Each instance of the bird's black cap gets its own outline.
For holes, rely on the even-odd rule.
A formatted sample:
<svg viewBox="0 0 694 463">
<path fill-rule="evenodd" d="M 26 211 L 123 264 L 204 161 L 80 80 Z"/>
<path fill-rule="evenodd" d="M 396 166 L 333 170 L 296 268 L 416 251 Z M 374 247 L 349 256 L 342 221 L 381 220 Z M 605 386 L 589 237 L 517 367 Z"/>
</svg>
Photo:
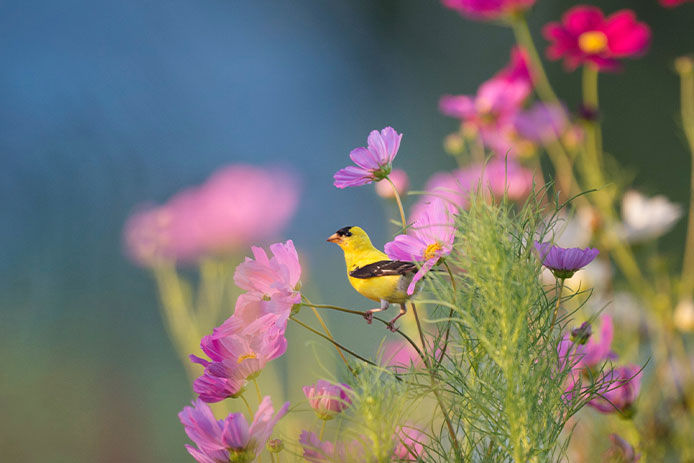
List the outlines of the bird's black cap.
<svg viewBox="0 0 694 463">
<path fill-rule="evenodd" d="M 351 226 L 346 226 L 336 231 L 336 234 L 339 236 L 348 236 L 346 237 L 352 236 L 352 234 L 350 230 L 353 227 Z"/>
</svg>

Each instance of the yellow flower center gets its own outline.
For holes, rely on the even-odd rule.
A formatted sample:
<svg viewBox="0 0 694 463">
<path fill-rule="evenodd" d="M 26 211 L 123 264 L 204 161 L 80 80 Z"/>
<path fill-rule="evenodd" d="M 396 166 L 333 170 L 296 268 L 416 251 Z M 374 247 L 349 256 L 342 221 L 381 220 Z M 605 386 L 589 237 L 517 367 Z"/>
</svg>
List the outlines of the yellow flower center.
<svg viewBox="0 0 694 463">
<path fill-rule="evenodd" d="M 608 42 L 606 35 L 602 32 L 598 31 L 589 31 L 581 34 L 578 39 L 579 48 L 584 52 L 588 54 L 596 54 L 601 52 L 606 49 Z"/>
<path fill-rule="evenodd" d="M 251 352 L 251 353 L 240 356 L 237 361 L 238 364 L 242 363 L 244 360 L 251 359 L 256 359 L 257 357 L 257 355 L 255 353 Z"/>
<path fill-rule="evenodd" d="M 425 250 L 423 256 L 425 260 L 428 260 L 432 258 L 436 257 L 436 253 L 442 249 L 441 245 L 438 243 L 435 243 L 428 245 Z"/>
</svg>

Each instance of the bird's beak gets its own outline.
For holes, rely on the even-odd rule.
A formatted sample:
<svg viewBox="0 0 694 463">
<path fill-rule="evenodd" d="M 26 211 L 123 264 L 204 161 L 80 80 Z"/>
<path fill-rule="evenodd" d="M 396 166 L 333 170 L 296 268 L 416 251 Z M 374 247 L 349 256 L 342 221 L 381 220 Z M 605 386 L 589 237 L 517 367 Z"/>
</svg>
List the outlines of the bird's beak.
<svg viewBox="0 0 694 463">
<path fill-rule="evenodd" d="M 326 240 L 326 241 L 334 243 L 338 243 L 341 241 L 341 237 L 336 233 L 332 235 Z"/>
</svg>

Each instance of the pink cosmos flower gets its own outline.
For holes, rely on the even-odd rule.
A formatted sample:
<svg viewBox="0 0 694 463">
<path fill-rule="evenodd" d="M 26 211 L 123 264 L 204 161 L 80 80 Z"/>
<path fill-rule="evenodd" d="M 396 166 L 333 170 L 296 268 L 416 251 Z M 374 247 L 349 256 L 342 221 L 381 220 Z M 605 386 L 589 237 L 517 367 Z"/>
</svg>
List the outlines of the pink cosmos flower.
<svg viewBox="0 0 694 463">
<path fill-rule="evenodd" d="M 659 0 L 660 4 L 665 7 L 672 8 L 676 7 L 685 3 L 694 1 L 694 0 Z"/>
<path fill-rule="evenodd" d="M 247 291 L 237 299 L 234 315 L 239 318 L 249 323 L 261 316 L 270 313 L 278 314 L 285 322 L 290 314 L 292 306 L 301 302 L 300 288 L 301 268 L 296 250 L 292 241 L 288 239 L 287 243 L 276 243 L 269 246 L 274 256 L 270 259 L 264 249 L 257 247 L 252 247 L 253 258 L 248 257 L 237 268 L 234 275 L 234 282 L 241 288 Z"/>
<path fill-rule="evenodd" d="M 315 433 L 304 430 L 300 436 L 299 442 L 303 448 L 303 459 L 311 463 L 355 463 L 371 461 L 367 457 L 367 451 L 371 448 L 367 438 L 362 441 L 356 439 L 349 442 L 338 442 L 334 443 L 327 441 L 322 441 L 317 437 Z"/>
<path fill-rule="evenodd" d="M 407 191 L 409 184 L 409 179 L 407 173 L 401 169 L 393 169 L 390 174 L 389 177 L 395 186 L 398 192 L 398 194 L 402 196 Z M 381 198 L 390 199 L 395 197 L 392 186 L 389 182 L 379 182 L 374 185 L 376 192 Z"/>
<path fill-rule="evenodd" d="M 574 273 L 594 260 L 599 253 L 599 249 L 591 248 L 582 249 L 578 248 L 564 248 L 547 243 L 543 243 L 535 242 L 535 247 L 544 266 L 550 269 L 557 278 L 570 278 Z"/>
<path fill-rule="evenodd" d="M 392 163 L 399 149 L 402 135 L 397 133 L 392 127 L 386 127 L 380 131 L 374 130 L 369 134 L 367 141 L 368 146 L 357 148 L 351 151 L 350 158 L 357 166 L 349 166 L 340 170 L 334 174 L 334 185 L 338 188 L 344 188 L 352 186 L 359 186 L 384 179 L 392 171 Z"/>
<path fill-rule="evenodd" d="M 391 367 L 397 372 L 402 372 L 406 371 L 410 368 L 422 368 L 423 364 L 421 358 L 415 350 L 406 341 L 394 340 L 384 341 L 383 348 L 383 353 L 381 357 L 382 365 Z"/>
<path fill-rule="evenodd" d="M 487 20 L 493 20 L 502 19 L 526 10 L 535 4 L 535 0 L 442 0 L 444 6 L 455 10 L 464 16 L 472 19 Z"/>
<path fill-rule="evenodd" d="M 398 260 L 424 262 L 421 267 L 414 276 L 407 290 L 408 295 L 413 295 L 417 282 L 443 257 L 449 255 L 452 249 L 455 233 L 453 222 L 453 216 L 449 208 L 443 200 L 436 198 L 412 220 L 412 224 L 406 235 L 399 235 L 392 241 L 385 245 L 385 252 L 391 259 Z"/>
<path fill-rule="evenodd" d="M 564 65 L 569 70 L 573 70 L 580 65 L 588 63 L 604 71 L 614 71 L 620 68 L 620 59 L 642 55 L 650 44 L 651 33 L 649 26 L 636 20 L 634 12 L 630 10 L 621 10 L 605 18 L 598 7 L 579 5 L 568 10 L 564 15 L 561 23 L 553 22 L 546 25 L 543 30 L 543 34 L 551 43 L 547 50 L 548 57 L 553 60 L 564 58 Z"/>
<path fill-rule="evenodd" d="M 193 401 L 193 407 L 185 407 L 179 414 L 179 418 L 189 438 L 196 444 L 197 448 L 186 444 L 187 451 L 200 463 L 226 463 L 232 462 L 247 463 L 255 460 L 258 455 L 263 449 L 276 424 L 286 413 L 289 406 L 289 401 L 275 414 L 270 396 L 266 396 L 261 402 L 250 426 L 242 413 L 234 413 L 221 420 L 216 420 L 208 405 L 200 400 Z"/>
<path fill-rule="evenodd" d="M 287 319 L 277 314 L 269 313 L 249 323 L 235 316 L 230 317 L 220 326 L 214 329 L 213 334 L 201 338 L 201 349 L 211 360 L 204 359 L 194 355 L 190 356 L 191 361 L 205 367 L 204 374 L 194 382 L 194 391 L 200 394 L 200 399 L 207 402 L 214 402 L 237 395 L 242 390 L 246 380 L 255 378 L 269 361 L 279 357 L 286 351 L 287 343 L 284 335 Z"/>
<path fill-rule="evenodd" d="M 177 194 L 162 206 L 145 206 L 128 219 L 124 228 L 124 241 L 128 255 L 138 264 L 146 266 L 156 265 L 159 261 L 193 261 L 204 255 L 234 251 L 254 240 L 264 240 L 279 232 L 292 216 L 298 203 L 298 188 L 296 178 L 284 170 L 266 169 L 245 165 L 234 165 L 219 169 L 201 186 L 187 189 Z"/>
<path fill-rule="evenodd" d="M 566 110 L 562 106 L 542 103 L 535 103 L 530 109 L 517 113 L 514 118 L 513 124 L 516 131 L 521 137 L 536 143 L 547 143 L 557 139 L 565 132 L 569 123 Z"/>
<path fill-rule="evenodd" d="M 628 365 L 615 368 L 605 372 L 601 376 L 598 380 L 602 385 L 599 391 L 600 396 L 591 400 L 588 405 L 603 413 L 609 413 L 617 411 L 624 412 L 628 412 L 630 407 L 636 400 L 639 394 L 642 374 L 639 367 L 635 365 Z"/>
<path fill-rule="evenodd" d="M 349 394 L 352 388 L 345 384 L 333 384 L 324 380 L 318 380 L 314 385 L 304 386 L 303 391 L 310 404 L 320 419 L 324 420 L 328 420 L 340 413 L 351 405 L 351 399 Z"/>
<path fill-rule="evenodd" d="M 477 94 L 473 96 L 465 95 L 446 95 L 441 98 L 439 105 L 440 110 L 443 114 L 461 119 L 466 130 L 478 133 L 485 145 L 503 156 L 510 150 L 514 153 L 512 135 L 514 117 L 532 91 L 533 85 L 527 53 L 519 47 L 514 47 L 511 53 L 511 60 L 509 65 L 479 87 Z"/>
<path fill-rule="evenodd" d="M 419 457 L 423 455 L 424 445 L 428 439 L 425 433 L 417 429 L 410 426 L 403 426 L 398 428 L 395 438 L 395 446 L 394 450 L 393 461 L 418 461 Z"/>
<path fill-rule="evenodd" d="M 583 344 L 575 343 L 572 340 L 570 334 L 566 333 L 558 346 L 558 356 L 563 363 L 568 357 L 573 369 L 578 371 L 588 368 L 593 368 L 598 366 L 608 359 L 613 359 L 616 357 L 611 352 L 611 345 L 613 338 L 613 322 L 611 316 L 605 314 L 601 316 L 599 335 L 598 340 L 594 334 Z"/>
</svg>

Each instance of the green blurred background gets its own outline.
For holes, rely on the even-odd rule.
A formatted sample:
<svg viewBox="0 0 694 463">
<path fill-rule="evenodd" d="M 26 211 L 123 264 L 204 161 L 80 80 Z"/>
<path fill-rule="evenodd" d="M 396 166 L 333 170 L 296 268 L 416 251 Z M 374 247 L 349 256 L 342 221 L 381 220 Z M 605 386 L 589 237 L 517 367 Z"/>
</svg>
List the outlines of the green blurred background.
<svg viewBox="0 0 694 463">
<path fill-rule="evenodd" d="M 457 123 L 438 114 L 437 101 L 442 93 L 469 93 L 507 62 L 513 34 L 503 27 L 467 21 L 433 0 L 341 0 L 245 1 L 237 0 L 21 0 L 0 3 L 0 160 L 0 347 L 3 359 L 0 374 L 0 460 L 10 462 L 192 462 L 182 446 L 187 441 L 175 415 L 191 398 L 190 386 L 160 321 L 154 284 L 146 271 L 132 265 L 122 254 L 121 225 L 140 201 L 164 201 L 181 188 L 202 182 L 216 167 L 235 162 L 290 166 L 302 176 L 302 204 L 284 235 L 294 240 L 305 259 L 305 292 L 330 303 L 366 309 L 372 305 L 346 285 L 341 254 L 324 239 L 343 225 L 362 224 L 382 246 L 391 232 L 371 186 L 340 191 L 332 186 L 332 173 L 346 164 L 349 149 L 364 144 L 369 130 L 391 125 L 405 134 L 397 165 L 407 170 L 415 187 L 421 187 L 431 173 L 455 166 L 442 150 L 442 139 Z M 677 125 L 678 81 L 672 69 L 673 58 L 694 50 L 694 4 L 666 11 L 653 0 L 599 2 L 607 12 L 629 6 L 654 29 L 653 45 L 645 58 L 627 63 L 625 72 L 600 79 L 606 147 L 633 176 L 634 184 L 647 193 L 661 193 L 685 205 L 688 195 L 688 157 Z M 338 336 L 368 352 L 385 333 L 353 320 L 329 316 Z M 539 0 L 529 19 L 537 42 L 545 47 L 538 30 L 576 2 Z M 547 69 L 560 95 L 575 110 L 579 95 L 579 74 L 567 74 L 554 62 Z M 685 233 L 681 222 L 664 245 L 675 256 Z M 308 335 L 290 337 L 289 344 L 304 344 Z"/>
</svg>

